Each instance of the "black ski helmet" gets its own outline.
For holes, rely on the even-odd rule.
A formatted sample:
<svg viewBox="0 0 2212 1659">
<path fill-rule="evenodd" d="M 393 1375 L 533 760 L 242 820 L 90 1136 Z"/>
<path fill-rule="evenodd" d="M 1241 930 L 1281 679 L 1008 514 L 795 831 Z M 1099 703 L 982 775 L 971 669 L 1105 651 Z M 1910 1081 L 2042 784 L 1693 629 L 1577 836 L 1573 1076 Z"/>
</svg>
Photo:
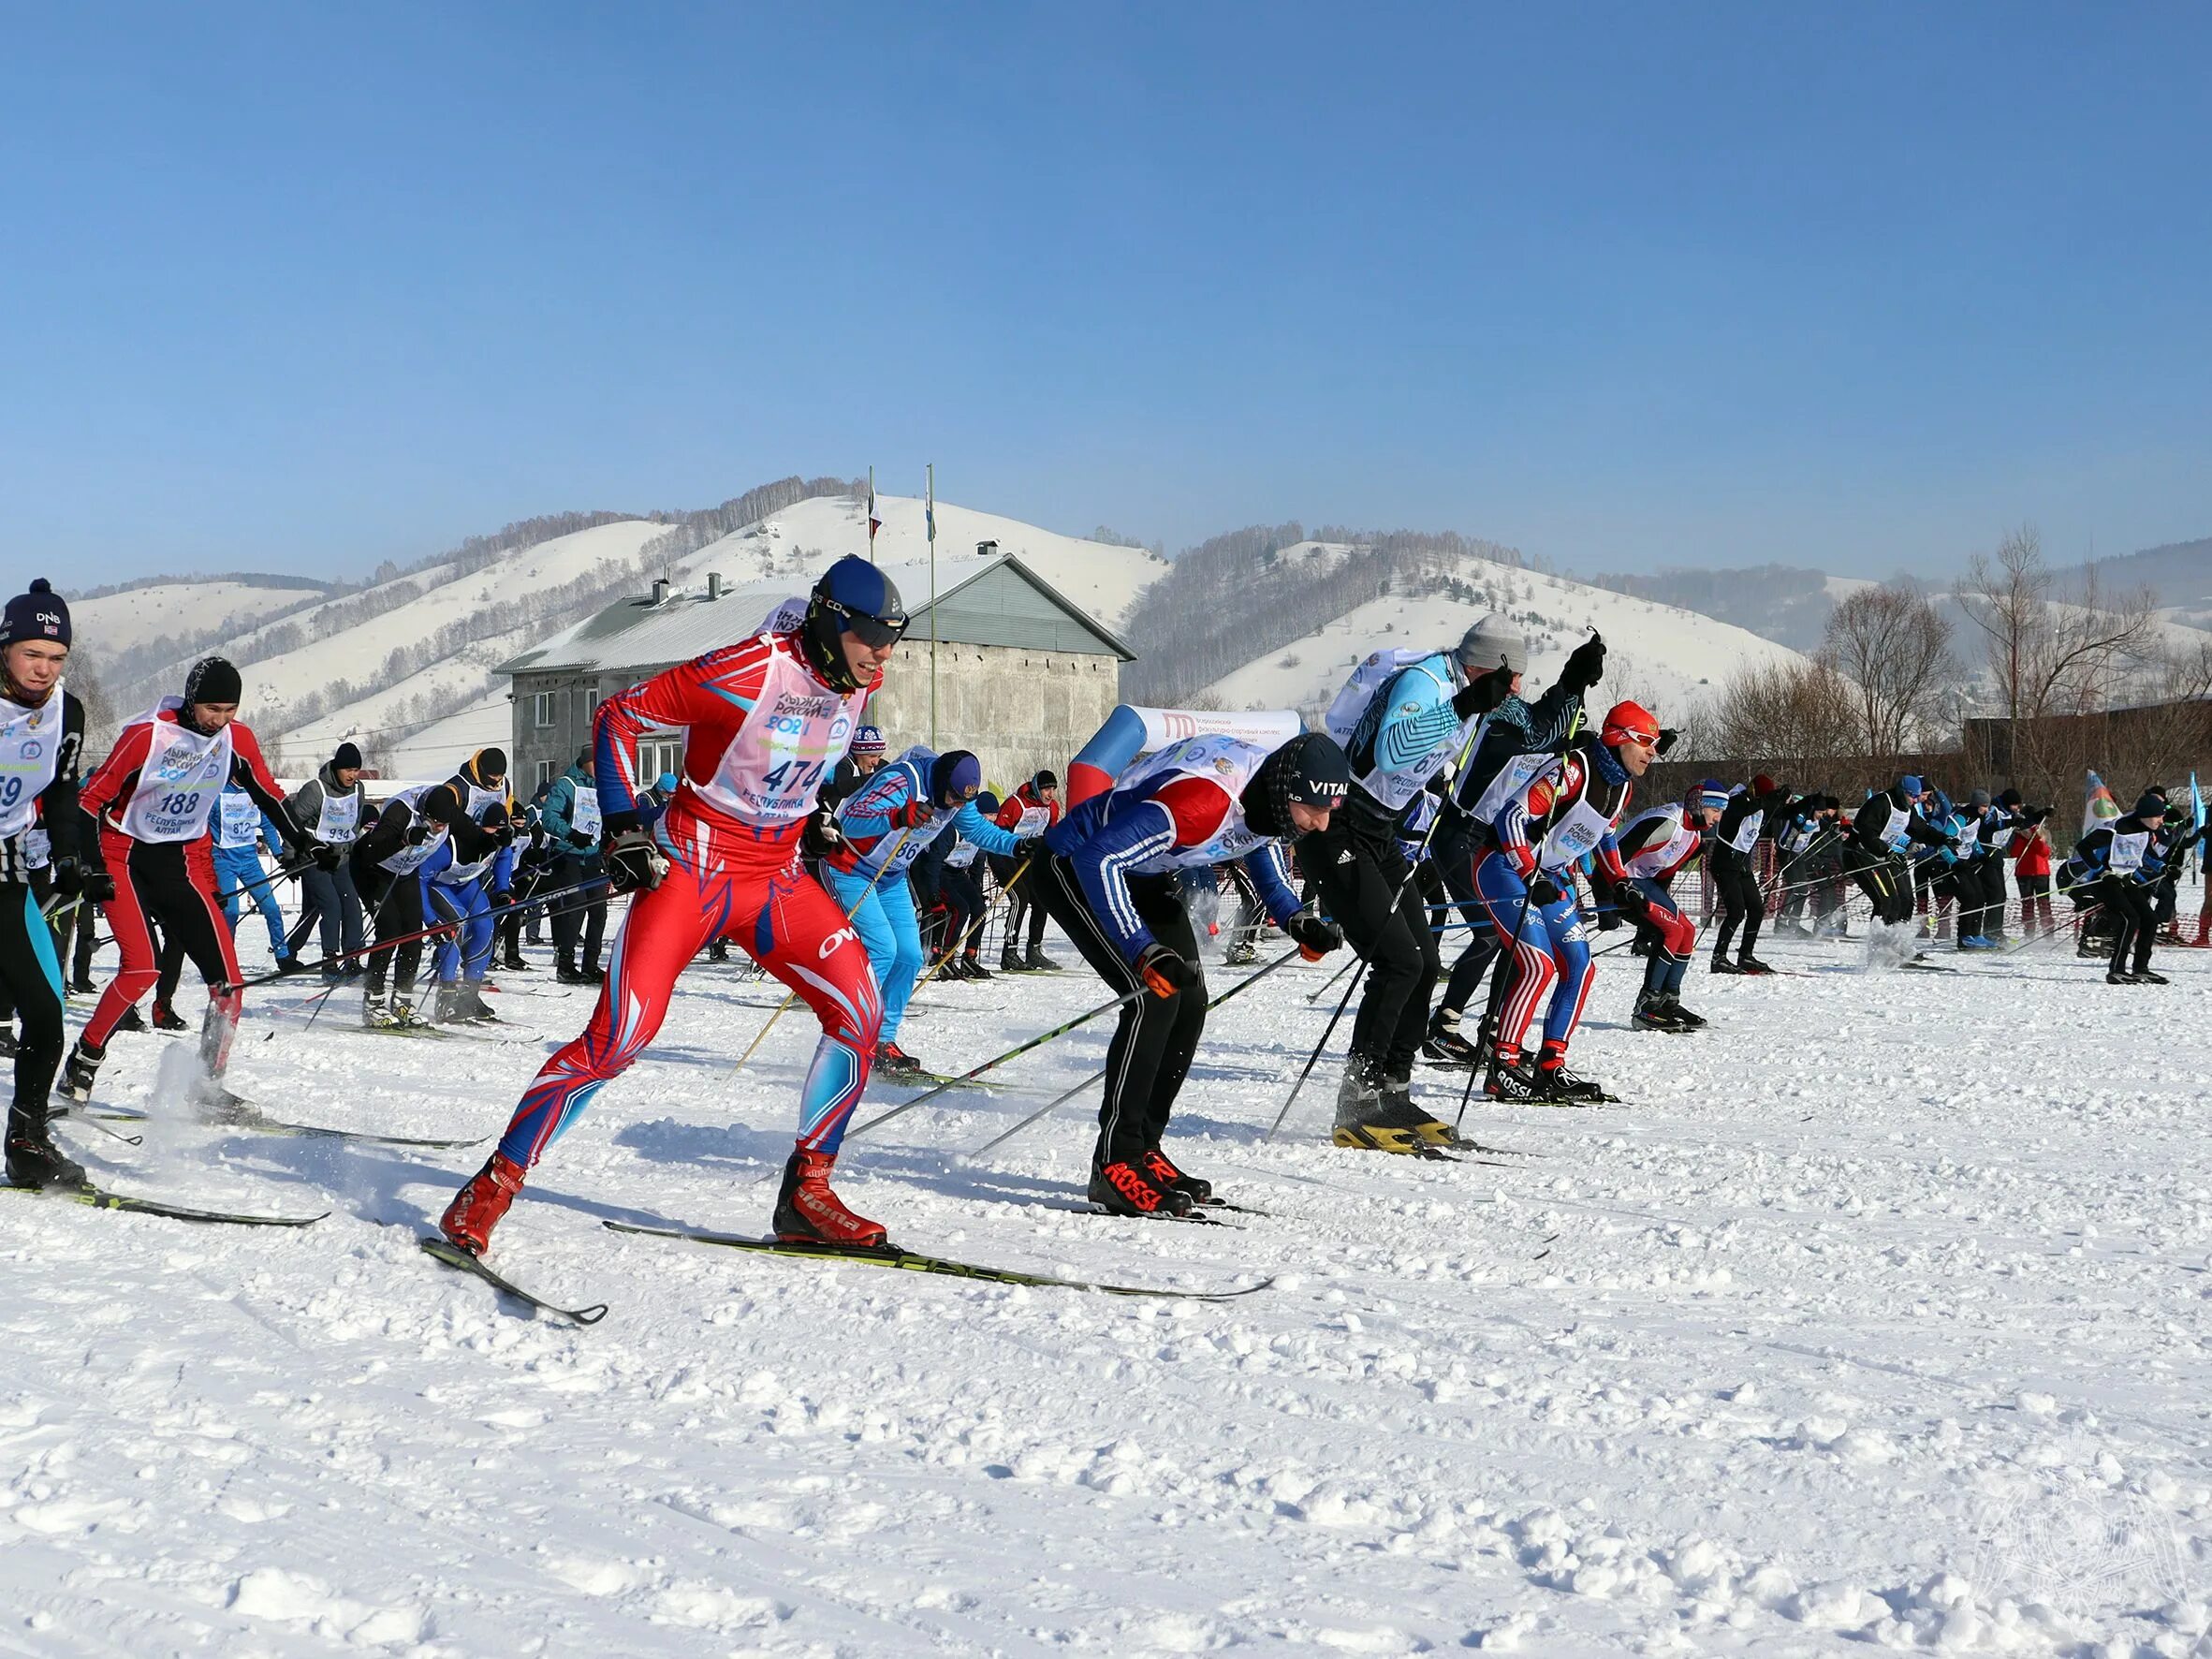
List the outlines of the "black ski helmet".
<svg viewBox="0 0 2212 1659">
<path fill-rule="evenodd" d="M 1277 749 L 1263 761 L 1243 792 L 1241 799 L 1248 825 L 1260 834 L 1295 839 L 1298 834 L 1288 809 L 1293 802 L 1314 808 L 1341 805 L 1351 785 L 1351 767 L 1341 748 L 1327 734 L 1306 731 Z"/>
<path fill-rule="evenodd" d="M 879 646 L 899 640 L 909 621 L 897 588 L 880 568 L 855 554 L 837 560 L 814 583 L 799 634 L 802 648 L 814 670 L 836 690 L 846 694 L 861 688 L 846 664 L 841 635 L 849 628 L 870 645 Z"/>
</svg>

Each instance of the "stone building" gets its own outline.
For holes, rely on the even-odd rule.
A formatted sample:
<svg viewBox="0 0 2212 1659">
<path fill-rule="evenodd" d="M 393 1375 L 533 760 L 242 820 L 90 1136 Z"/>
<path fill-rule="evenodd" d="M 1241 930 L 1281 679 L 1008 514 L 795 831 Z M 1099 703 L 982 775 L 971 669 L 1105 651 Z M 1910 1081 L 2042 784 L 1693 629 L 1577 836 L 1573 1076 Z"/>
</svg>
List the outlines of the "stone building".
<svg viewBox="0 0 2212 1659">
<path fill-rule="evenodd" d="M 927 565 L 886 568 L 908 606 L 911 624 L 870 711 L 894 754 L 915 741 L 975 751 L 993 788 L 1010 788 L 1042 766 L 1059 771 L 1119 703 L 1119 669 L 1135 656 L 1112 633 L 1064 599 L 1014 554 L 938 560 L 933 607 Z M 519 794 L 561 772 L 588 742 L 598 702 L 664 668 L 751 635 L 794 592 L 787 580 L 731 587 L 710 575 L 704 592 L 684 593 L 656 581 L 649 594 L 624 599 L 497 667 L 511 682 L 511 766 Z M 678 733 L 644 737 L 640 771 L 645 777 L 673 768 L 681 750 Z"/>
</svg>

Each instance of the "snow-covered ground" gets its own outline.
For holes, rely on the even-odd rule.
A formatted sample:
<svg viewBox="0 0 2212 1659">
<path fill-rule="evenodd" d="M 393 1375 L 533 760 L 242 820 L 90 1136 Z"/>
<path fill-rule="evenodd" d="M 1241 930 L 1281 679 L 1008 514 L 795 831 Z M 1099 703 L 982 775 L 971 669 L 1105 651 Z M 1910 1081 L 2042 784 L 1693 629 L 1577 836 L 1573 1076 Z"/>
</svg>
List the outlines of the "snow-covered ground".
<svg viewBox="0 0 2212 1659">
<path fill-rule="evenodd" d="M 42 1655 L 1173 1653 L 1221 1648 L 1398 1654 L 1479 1646 L 1534 1653 L 2202 1652 L 2212 1585 L 2212 1159 L 2202 1121 L 2212 952 L 2161 951 L 2171 988 L 2117 990 L 2061 947 L 1961 961 L 1953 974 L 1863 974 L 1856 946 L 1777 940 L 1765 952 L 1787 976 L 1689 982 L 1714 1028 L 1693 1038 L 1628 1032 L 1633 963 L 1607 957 L 1575 1055 L 1630 1105 L 1468 1113 L 1502 1166 L 1411 1162 L 1325 1144 L 1334 1065 L 1317 1073 L 1276 1141 L 1266 1131 L 1334 1001 L 1326 966 L 1290 965 L 1215 1014 L 1172 1136 L 1179 1157 L 1264 1213 L 1218 1228 L 1107 1221 L 1047 1207 L 1077 1194 L 1091 1134 L 1075 1108 L 977 1165 L 960 1157 L 1101 1063 L 1098 1024 L 1007 1067 L 1005 1092 L 918 1110 L 848 1147 L 841 1189 L 907 1243 L 990 1263 L 1194 1289 L 1271 1285 L 1232 1302 L 1120 1300 L 725 1254 L 602 1230 L 606 1218 L 764 1226 L 810 1037 L 804 1018 L 784 1019 L 744 1074 L 731 1071 L 772 999 L 733 968 L 696 967 L 658 1045 L 555 1147 L 498 1238 L 497 1263 L 549 1296 L 613 1304 L 591 1330 L 527 1317 L 414 1247 L 481 1150 L 426 1154 L 195 1127 L 172 1097 L 188 1038 L 120 1038 L 98 1094 L 155 1114 L 137 1149 L 69 1123 L 64 1137 L 116 1189 L 330 1218 L 300 1234 L 209 1228 L 0 1196 L 0 1248 L 12 1267 L 0 1359 L 0 1652 Z M 493 1136 L 548 1047 L 578 1030 L 591 1004 L 541 973 L 509 976 L 500 1030 L 440 1041 L 362 1035 L 335 1006 L 306 1029 L 306 987 L 256 989 L 230 1074 L 237 1088 L 298 1116 L 403 1134 Z M 1076 973 L 923 989 L 904 1042 L 939 1067 L 963 1068 L 1104 997 L 1093 977 Z M 1455 1078 L 1425 1072 L 1418 1090 L 1450 1119 Z"/>
<path fill-rule="evenodd" d="M 1491 601 L 1458 602 L 1445 595 L 1413 595 L 1395 591 L 1370 601 L 1298 641 L 1271 650 L 1206 688 L 1226 709 L 1291 707 L 1311 713 L 1324 709 L 1364 655 L 1382 648 L 1444 649 L 1456 643 L 1467 626 L 1496 611 L 1508 614 L 1529 641 L 1531 692 L 1551 682 L 1570 653 L 1596 627 L 1608 642 L 1606 674 L 1597 695 L 1600 708 L 1621 697 L 1643 698 L 1664 720 L 1675 724 L 1695 704 L 1715 695 L 1733 674 L 1752 664 L 1799 660 L 1796 653 L 1738 627 L 1695 612 L 1561 578 L 1472 558 L 1461 561 L 1462 579 Z M 1344 545 L 1307 542 L 1280 552 L 1282 561 L 1340 558 L 1352 552 Z"/>
</svg>

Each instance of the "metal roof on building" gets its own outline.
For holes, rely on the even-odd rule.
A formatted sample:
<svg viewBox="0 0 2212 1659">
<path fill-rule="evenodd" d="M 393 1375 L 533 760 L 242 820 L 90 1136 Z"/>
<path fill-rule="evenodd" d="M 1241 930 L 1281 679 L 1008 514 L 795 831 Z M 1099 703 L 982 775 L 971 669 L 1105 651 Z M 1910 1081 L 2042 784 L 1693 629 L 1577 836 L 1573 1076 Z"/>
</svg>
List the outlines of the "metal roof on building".
<svg viewBox="0 0 2212 1659">
<path fill-rule="evenodd" d="M 1124 662 L 1135 655 L 1118 637 L 1062 597 L 1015 554 L 938 560 L 934 608 L 929 598 L 930 573 L 928 564 L 885 567 L 909 606 L 909 644 L 930 639 L 932 608 L 940 642 L 1116 654 Z M 627 598 L 495 667 L 498 675 L 629 671 L 676 664 L 751 636 L 795 593 L 788 578 L 726 587 L 717 595 L 672 591 L 657 603 L 648 595 Z M 1033 590 L 1042 603 L 1026 602 L 1022 589 Z"/>
</svg>

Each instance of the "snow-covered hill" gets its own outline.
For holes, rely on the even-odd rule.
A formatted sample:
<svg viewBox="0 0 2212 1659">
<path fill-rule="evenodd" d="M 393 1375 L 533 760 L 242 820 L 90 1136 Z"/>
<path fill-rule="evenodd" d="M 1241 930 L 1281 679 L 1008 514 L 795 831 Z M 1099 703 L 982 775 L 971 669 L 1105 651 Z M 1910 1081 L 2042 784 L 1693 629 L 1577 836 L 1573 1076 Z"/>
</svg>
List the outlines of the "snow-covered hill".
<svg viewBox="0 0 2212 1659">
<path fill-rule="evenodd" d="M 193 639 L 218 634 L 243 633 L 268 618 L 313 605 L 321 595 L 316 587 L 296 583 L 280 585 L 251 580 L 166 580 L 70 602 L 73 627 L 110 655 L 137 651 L 163 639 Z M 70 584 L 59 574 L 51 579 L 66 594 Z"/>
<path fill-rule="evenodd" d="M 1168 564 L 1147 551 L 1061 535 L 1015 520 L 940 501 L 935 506 L 938 561 L 974 556 L 979 544 L 994 541 L 1000 552 L 1017 555 L 1064 597 L 1111 629 L 1121 627 L 1136 597 L 1168 570 Z M 810 580 L 833 556 L 868 553 L 866 502 L 845 497 L 813 497 L 762 520 L 685 557 L 671 568 L 682 585 L 698 586 L 709 572 L 720 572 L 735 584 L 783 575 Z M 883 566 L 926 564 L 930 551 L 923 500 L 879 494 L 875 559 Z M 902 595 L 911 609 L 926 601 L 925 591 Z"/>
<path fill-rule="evenodd" d="M 1324 709 L 1359 660 L 1377 648 L 1449 647 L 1471 624 L 1494 611 L 1509 616 L 1529 640 L 1531 689 L 1548 683 L 1571 651 L 1596 627 L 1608 643 L 1606 675 L 1595 699 L 1602 705 L 1627 696 L 1645 701 L 1664 720 L 1676 721 L 1743 667 L 1796 658 L 1798 653 L 1737 627 L 1692 611 L 1481 558 L 1458 561 L 1455 590 L 1414 594 L 1393 589 L 1291 645 L 1273 649 L 1207 688 L 1227 709 L 1294 707 L 1313 714 Z M 1357 556 L 1345 545 L 1307 542 L 1279 551 L 1278 561 L 1321 565 Z"/>
</svg>

